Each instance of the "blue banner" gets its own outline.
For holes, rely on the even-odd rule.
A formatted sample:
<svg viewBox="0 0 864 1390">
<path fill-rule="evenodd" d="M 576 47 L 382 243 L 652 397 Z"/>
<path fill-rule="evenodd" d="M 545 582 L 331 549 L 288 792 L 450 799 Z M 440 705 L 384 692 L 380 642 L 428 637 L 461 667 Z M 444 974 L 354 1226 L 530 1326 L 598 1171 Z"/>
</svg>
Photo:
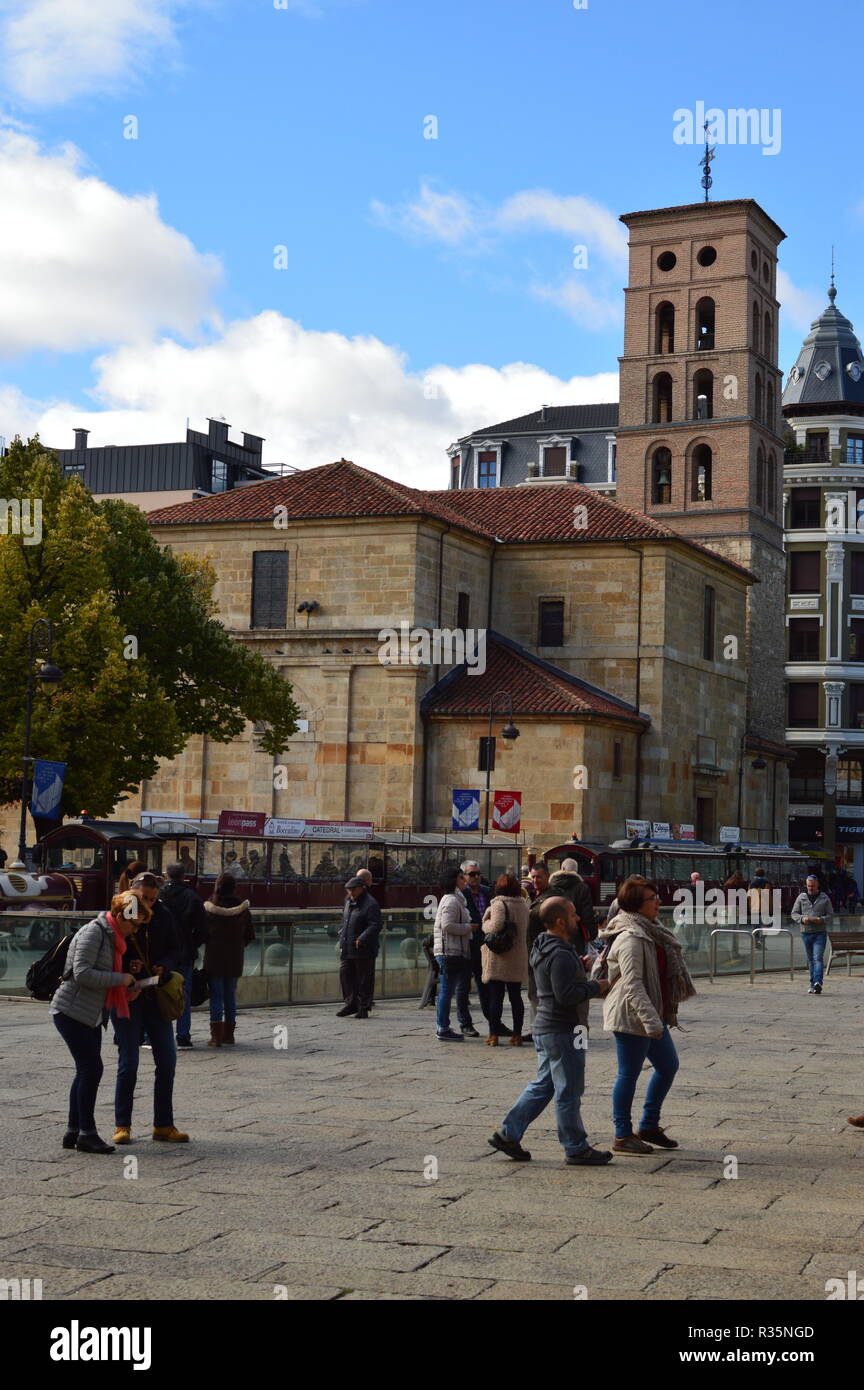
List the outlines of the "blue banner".
<svg viewBox="0 0 864 1390">
<path fill-rule="evenodd" d="M 454 789 L 452 793 L 452 830 L 473 830 L 479 828 L 480 803 L 480 791 L 469 789 Z"/>
<path fill-rule="evenodd" d="M 33 782 L 30 808 L 32 816 L 58 820 L 61 814 L 60 806 L 66 768 L 66 763 L 36 759 L 34 763 Z"/>
</svg>

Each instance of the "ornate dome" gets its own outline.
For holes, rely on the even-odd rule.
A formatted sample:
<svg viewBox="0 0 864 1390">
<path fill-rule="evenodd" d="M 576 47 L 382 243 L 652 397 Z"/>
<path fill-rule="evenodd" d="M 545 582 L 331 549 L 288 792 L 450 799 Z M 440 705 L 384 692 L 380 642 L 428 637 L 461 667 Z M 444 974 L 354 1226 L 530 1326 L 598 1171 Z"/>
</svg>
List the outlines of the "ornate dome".
<svg viewBox="0 0 864 1390">
<path fill-rule="evenodd" d="M 832 277 L 828 306 L 812 324 L 797 361 L 789 375 L 782 399 L 783 412 L 787 417 L 806 413 L 811 410 L 822 415 L 832 408 L 856 414 L 864 413 L 864 356 L 852 324 L 836 307 L 836 291 Z"/>
</svg>

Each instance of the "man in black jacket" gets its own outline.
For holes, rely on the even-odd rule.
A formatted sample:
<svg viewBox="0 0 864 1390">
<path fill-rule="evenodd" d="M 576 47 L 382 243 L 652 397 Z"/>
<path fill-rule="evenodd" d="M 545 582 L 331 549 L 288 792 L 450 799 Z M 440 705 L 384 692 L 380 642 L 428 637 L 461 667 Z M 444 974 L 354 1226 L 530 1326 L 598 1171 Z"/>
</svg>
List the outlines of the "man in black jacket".
<svg viewBox="0 0 864 1390">
<path fill-rule="evenodd" d="M 172 916 L 179 949 L 178 968 L 184 979 L 186 1006 L 176 1025 L 177 1048 L 191 1048 L 191 981 L 200 946 L 206 943 L 208 933 L 207 916 L 203 902 L 198 893 L 183 882 L 187 867 L 181 861 L 167 865 L 166 872 L 168 882 L 161 887 L 158 901 L 166 907 Z"/>
<path fill-rule="evenodd" d="M 478 1000 L 483 1016 L 488 1020 L 489 987 L 482 980 L 482 958 L 481 949 L 484 938 L 481 925 L 483 916 L 493 897 L 492 886 L 483 881 L 479 864 L 475 861 L 464 861 L 460 866 L 466 877 L 466 887 L 462 890 L 474 929 L 469 939 L 471 972 L 476 985 Z M 473 1023 L 461 1025 L 462 1034 L 473 1037 L 479 1036 Z M 511 1031 L 502 1025 L 500 1032 L 502 1036 L 511 1035 Z"/>
<path fill-rule="evenodd" d="M 526 1129 L 542 1112 L 554 1095 L 559 1138 L 565 1150 L 568 1166 L 597 1166 L 610 1162 L 612 1153 L 591 1148 L 582 1124 L 580 1108 L 584 1085 L 589 1000 L 609 993 L 609 981 L 589 982 L 576 944 L 581 938 L 576 911 L 568 898 L 551 897 L 539 909 L 543 929 L 530 955 L 537 989 L 538 1003 L 533 1026 L 533 1038 L 539 1061 L 538 1077 L 528 1085 L 488 1143 L 515 1161 L 528 1161 L 531 1155 L 520 1143 Z"/>
<path fill-rule="evenodd" d="M 130 1018 L 120 1017 L 114 1009 L 111 1015 L 118 1043 L 118 1067 L 115 1094 L 115 1144 L 130 1144 L 133 1102 L 138 1070 L 140 1049 L 145 1031 L 150 1038 L 155 1066 L 153 1139 L 169 1142 L 188 1142 L 189 1136 L 175 1128 L 173 1116 L 173 1088 L 176 1063 L 176 1051 L 171 1021 L 163 1018 L 156 1002 L 157 985 L 144 988 L 129 1005 Z M 179 971 L 181 949 L 175 931 L 173 918 L 167 907 L 158 901 L 161 882 L 152 872 L 137 875 L 130 886 L 150 908 L 152 915 L 150 922 L 137 927 L 127 940 L 122 969 L 141 979 Z"/>
<path fill-rule="evenodd" d="M 337 1017 L 356 1016 L 359 1020 L 368 1018 L 371 995 L 371 985 L 382 922 L 380 907 L 361 878 L 354 876 L 345 885 L 348 896 L 344 907 L 339 940 L 341 961 L 340 970 L 340 984 L 343 992 L 344 1006 L 337 1013 Z"/>
</svg>

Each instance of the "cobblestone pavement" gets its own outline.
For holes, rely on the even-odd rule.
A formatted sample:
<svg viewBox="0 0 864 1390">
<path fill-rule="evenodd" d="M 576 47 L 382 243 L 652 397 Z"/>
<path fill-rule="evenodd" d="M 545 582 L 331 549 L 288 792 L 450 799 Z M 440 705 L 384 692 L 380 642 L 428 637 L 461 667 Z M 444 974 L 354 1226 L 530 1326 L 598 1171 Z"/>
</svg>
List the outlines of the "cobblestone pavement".
<svg viewBox="0 0 864 1390">
<path fill-rule="evenodd" d="M 384 1003 L 367 1022 L 335 1019 L 333 1005 L 245 1011 L 237 1026 L 238 1047 L 216 1051 L 203 1047 L 207 1021 L 195 1015 L 196 1048 L 179 1054 L 175 1117 L 194 1139 L 188 1146 L 155 1145 L 149 1136 L 152 1054 L 142 1053 L 134 1145 L 105 1158 L 60 1150 L 70 1060 L 42 1004 L 0 1002 L 4 1118 L 0 1142 L 0 1277 L 41 1278 L 44 1299 L 478 1299 L 572 1299 L 578 1285 L 594 1300 L 825 1299 L 825 1281 L 861 1267 L 864 1214 L 864 1134 L 845 1125 L 845 1116 L 864 1110 L 864 979 L 836 974 L 822 997 L 807 996 L 805 976 L 706 983 L 685 1007 L 679 1072 L 663 1121 L 682 1147 L 647 1158 L 619 1158 L 599 1171 L 566 1168 L 557 1142 L 552 1106 L 527 1134 L 532 1163 L 514 1165 L 485 1142 L 534 1070 L 534 1049 L 436 1042 L 432 1015 L 411 1001 Z M 597 1021 L 589 1052 L 585 1118 L 592 1141 L 609 1146 L 614 1047 Z M 97 1121 L 110 1138 L 115 1054 L 108 1037 Z M 130 1157 L 137 1158 L 137 1177 L 123 1176 Z"/>
</svg>

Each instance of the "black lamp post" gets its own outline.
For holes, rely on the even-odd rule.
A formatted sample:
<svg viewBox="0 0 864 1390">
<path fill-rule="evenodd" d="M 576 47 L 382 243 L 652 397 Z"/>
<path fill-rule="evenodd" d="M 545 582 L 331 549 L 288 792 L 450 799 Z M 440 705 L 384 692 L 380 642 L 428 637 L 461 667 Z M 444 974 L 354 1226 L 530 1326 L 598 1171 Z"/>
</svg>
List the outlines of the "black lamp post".
<svg viewBox="0 0 864 1390">
<path fill-rule="evenodd" d="M 519 731 L 515 726 L 513 722 L 512 699 L 508 691 L 499 691 L 494 693 L 490 701 L 488 733 L 486 748 L 486 795 L 484 825 L 484 837 L 488 834 L 489 824 L 490 798 L 490 781 L 492 766 L 492 752 L 493 746 L 492 729 L 496 702 L 502 701 L 506 703 L 508 714 L 508 722 L 500 733 L 505 747 L 510 748 L 519 736 Z"/>
<path fill-rule="evenodd" d="M 31 765 L 34 760 L 30 754 L 30 743 L 33 703 L 36 680 L 40 681 L 44 688 L 50 692 L 62 678 L 62 673 L 50 660 L 52 648 L 53 630 L 51 623 L 44 619 L 38 619 L 33 623 L 28 636 L 27 667 L 27 694 L 23 767 L 18 863 L 14 867 L 24 868 L 26 864 L 26 818 L 31 780 Z M 43 661 L 37 672 L 34 668 L 35 657 L 42 657 Z"/>
</svg>

